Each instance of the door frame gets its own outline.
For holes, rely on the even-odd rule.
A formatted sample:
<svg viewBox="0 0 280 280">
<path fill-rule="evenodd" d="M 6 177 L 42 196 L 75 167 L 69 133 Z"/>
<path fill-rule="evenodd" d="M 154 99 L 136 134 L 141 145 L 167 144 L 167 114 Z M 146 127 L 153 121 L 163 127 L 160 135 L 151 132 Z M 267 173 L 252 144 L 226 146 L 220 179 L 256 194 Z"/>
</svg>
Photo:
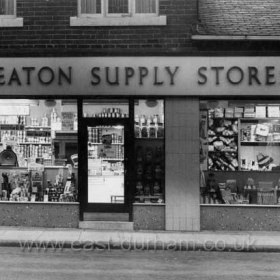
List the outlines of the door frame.
<svg viewBox="0 0 280 280">
<path fill-rule="evenodd" d="M 81 123 L 81 130 L 79 131 L 80 141 L 79 166 L 82 166 L 79 169 L 79 184 L 82 184 L 82 195 L 80 195 L 81 210 L 82 214 L 85 212 L 108 213 L 130 213 L 131 205 L 131 197 L 129 185 L 130 185 L 130 177 L 131 148 L 133 139 L 130 132 L 130 122 L 129 118 L 82 118 Z M 88 200 L 88 133 L 88 127 L 101 126 L 104 125 L 122 125 L 124 128 L 124 204 L 96 203 L 89 203 Z"/>
</svg>

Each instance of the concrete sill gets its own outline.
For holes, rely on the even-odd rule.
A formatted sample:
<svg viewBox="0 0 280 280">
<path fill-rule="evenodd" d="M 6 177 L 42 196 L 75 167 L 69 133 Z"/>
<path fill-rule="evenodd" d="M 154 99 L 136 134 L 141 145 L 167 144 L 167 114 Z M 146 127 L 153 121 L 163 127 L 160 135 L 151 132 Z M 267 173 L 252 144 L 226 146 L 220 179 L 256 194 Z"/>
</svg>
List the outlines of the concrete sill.
<svg viewBox="0 0 280 280">
<path fill-rule="evenodd" d="M 166 16 L 134 16 L 132 17 L 78 17 L 70 17 L 70 26 L 165 26 L 166 24 Z"/>
<path fill-rule="evenodd" d="M 246 208 L 280 208 L 280 205 L 277 204 L 273 205 L 269 205 L 251 204 L 200 204 L 200 207 L 224 207 L 235 208 L 239 207 Z"/>
<path fill-rule="evenodd" d="M 280 41 L 280 36 L 262 36 L 242 35 L 192 35 L 191 38 L 192 40 L 201 41 Z"/>
<path fill-rule="evenodd" d="M 0 16 L 0 27 L 23 27 L 23 18 L 1 18 Z"/>
</svg>

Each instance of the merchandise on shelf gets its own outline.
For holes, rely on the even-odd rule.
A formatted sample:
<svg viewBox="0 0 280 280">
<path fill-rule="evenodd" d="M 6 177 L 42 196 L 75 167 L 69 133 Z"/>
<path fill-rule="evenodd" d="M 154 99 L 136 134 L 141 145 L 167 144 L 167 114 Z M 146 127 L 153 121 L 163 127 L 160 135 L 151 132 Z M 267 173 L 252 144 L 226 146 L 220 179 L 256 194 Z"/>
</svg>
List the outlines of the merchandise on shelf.
<svg viewBox="0 0 280 280">
<path fill-rule="evenodd" d="M 214 118 L 210 115 L 208 127 L 208 162 L 209 170 L 221 170 L 225 171 L 229 170 L 231 171 L 238 170 L 238 120 L 234 118 L 234 119 L 221 118 L 222 114 L 222 109 L 215 111 L 215 116 L 219 116 L 218 118 Z"/>
<path fill-rule="evenodd" d="M 5 171 L 2 172 L 1 181 L 2 181 L 1 186 L 1 191 L 0 196 L 1 200 L 8 201 L 29 201 L 31 196 L 32 188 L 31 190 L 30 179 L 30 173 L 26 171 L 13 171 L 15 170 L 7 172 Z"/>
<path fill-rule="evenodd" d="M 76 180 L 73 172 L 70 176 L 66 179 L 63 174 L 63 170 L 59 170 L 53 184 L 49 179 L 46 186 L 44 186 L 44 181 L 45 171 L 34 170 L 28 171 L 20 170 L 16 170 L 6 171 L 2 170 L 0 179 L 1 183 L 0 194 L 0 200 L 9 201 L 33 202 L 37 201 L 52 202 L 70 202 L 77 201 L 77 191 Z"/>
<path fill-rule="evenodd" d="M 135 150 L 136 154 L 135 185 L 135 202 L 146 203 L 160 203 L 164 202 L 164 168 L 163 164 L 164 160 L 164 156 L 162 147 L 159 143 L 157 144 L 149 145 L 138 142 Z"/>
<path fill-rule="evenodd" d="M 128 116 L 129 115 L 125 113 L 119 108 L 103 108 L 102 112 L 100 113 L 93 114 L 92 117 L 97 118 L 127 118 Z"/>
<path fill-rule="evenodd" d="M 164 122 L 163 115 L 156 115 L 150 116 L 140 115 L 135 115 L 135 137 L 138 138 L 163 138 L 164 136 Z"/>
</svg>

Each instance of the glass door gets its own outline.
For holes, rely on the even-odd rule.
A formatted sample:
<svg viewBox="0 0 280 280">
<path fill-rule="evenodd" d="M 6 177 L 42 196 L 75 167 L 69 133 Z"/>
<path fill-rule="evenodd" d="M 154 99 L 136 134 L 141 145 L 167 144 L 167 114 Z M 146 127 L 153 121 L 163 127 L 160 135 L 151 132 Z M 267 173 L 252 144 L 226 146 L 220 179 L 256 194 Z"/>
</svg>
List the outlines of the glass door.
<svg viewBox="0 0 280 280">
<path fill-rule="evenodd" d="M 86 146 L 87 162 L 87 184 L 86 211 L 103 212 L 125 212 L 127 209 L 126 171 L 126 160 L 127 130 L 127 120 L 106 120 L 88 120 L 86 127 L 86 138 L 87 142 Z"/>
</svg>

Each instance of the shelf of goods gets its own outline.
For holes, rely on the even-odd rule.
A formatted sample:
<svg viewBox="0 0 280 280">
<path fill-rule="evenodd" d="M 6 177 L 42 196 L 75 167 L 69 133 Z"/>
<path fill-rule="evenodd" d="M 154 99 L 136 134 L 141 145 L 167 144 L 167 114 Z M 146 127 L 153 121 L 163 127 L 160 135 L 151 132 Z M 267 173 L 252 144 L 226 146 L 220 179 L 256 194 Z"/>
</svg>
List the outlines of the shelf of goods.
<svg viewBox="0 0 280 280">
<path fill-rule="evenodd" d="M 119 176 L 124 174 L 124 150 L 123 143 L 112 143 L 111 145 L 107 146 L 101 143 L 95 143 L 89 142 L 88 149 L 88 170 L 90 176 Z"/>
<path fill-rule="evenodd" d="M 280 118 L 241 118 L 239 123 L 240 131 L 240 166 L 241 170 L 250 170 L 269 171 L 276 167 L 280 165 L 279 156 L 280 158 Z"/>
<path fill-rule="evenodd" d="M 280 150 L 278 146 L 280 146 L 280 118 L 274 118 L 216 118 L 209 115 L 208 126 L 208 170 L 213 171 L 223 171 L 250 170 L 267 171 L 276 166 L 280 165 L 279 157 L 280 159 Z M 265 159 L 270 159 L 266 161 Z"/>
<path fill-rule="evenodd" d="M 20 166 L 25 166 L 27 158 L 40 158 L 49 163 L 52 158 L 52 152 L 51 131 L 51 127 L 41 126 L 28 126 L 21 124 L 0 124 L 0 138 L 3 142 L 10 141 L 15 145 L 13 148 L 17 155 Z"/>
<path fill-rule="evenodd" d="M 135 138 L 135 171 L 134 182 L 135 186 L 134 203 L 164 203 L 165 178 L 164 173 L 165 168 L 164 165 L 164 138 L 162 137 L 160 138 Z"/>
<path fill-rule="evenodd" d="M 208 127 L 208 169 L 212 170 L 233 171 L 238 170 L 238 118 L 209 118 Z"/>
</svg>

